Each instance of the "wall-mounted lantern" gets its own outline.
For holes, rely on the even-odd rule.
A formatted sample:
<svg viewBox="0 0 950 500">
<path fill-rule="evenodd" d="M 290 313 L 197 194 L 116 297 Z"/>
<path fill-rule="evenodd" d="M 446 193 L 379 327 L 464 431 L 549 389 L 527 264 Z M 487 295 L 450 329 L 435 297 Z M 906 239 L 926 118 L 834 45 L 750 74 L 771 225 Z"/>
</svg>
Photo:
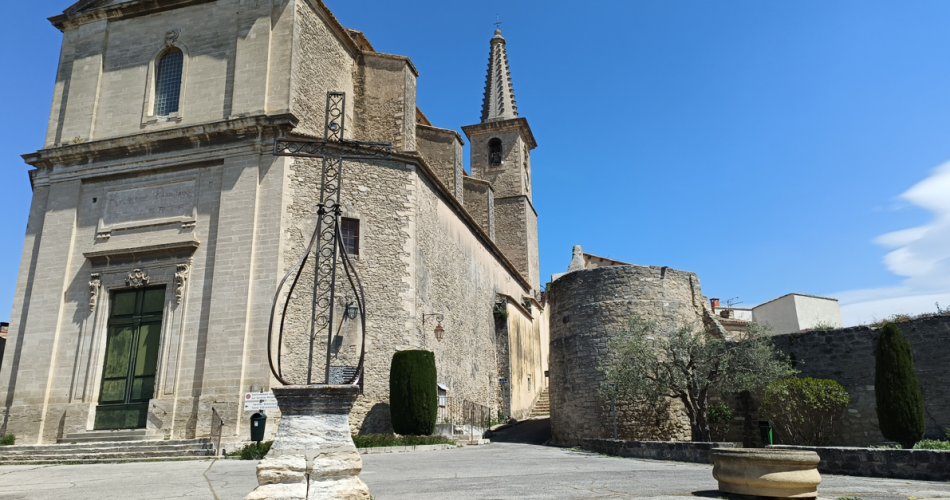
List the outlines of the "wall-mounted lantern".
<svg viewBox="0 0 950 500">
<path fill-rule="evenodd" d="M 423 328 L 425 324 L 426 317 L 437 317 L 437 325 L 434 330 L 434 333 L 438 341 L 442 341 L 444 334 L 444 329 L 441 324 L 444 319 L 443 314 L 437 313 L 431 314 L 423 314 Z"/>
<path fill-rule="evenodd" d="M 346 314 L 349 319 L 355 319 L 360 312 L 359 308 L 356 304 L 352 302 L 348 302 L 346 305 Z"/>
</svg>

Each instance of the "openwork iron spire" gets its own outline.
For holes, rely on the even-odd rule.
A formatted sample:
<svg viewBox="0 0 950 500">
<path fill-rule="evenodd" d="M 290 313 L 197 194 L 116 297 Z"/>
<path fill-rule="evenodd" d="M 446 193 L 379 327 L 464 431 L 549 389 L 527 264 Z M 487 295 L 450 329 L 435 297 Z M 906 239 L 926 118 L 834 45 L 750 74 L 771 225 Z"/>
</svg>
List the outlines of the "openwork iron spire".
<svg viewBox="0 0 950 500">
<path fill-rule="evenodd" d="M 495 34 L 491 41 L 491 47 L 482 113 L 482 123 L 493 121 L 518 118 L 517 107 L 513 89 L 507 57 L 505 40 L 500 29 L 496 29 Z"/>
</svg>

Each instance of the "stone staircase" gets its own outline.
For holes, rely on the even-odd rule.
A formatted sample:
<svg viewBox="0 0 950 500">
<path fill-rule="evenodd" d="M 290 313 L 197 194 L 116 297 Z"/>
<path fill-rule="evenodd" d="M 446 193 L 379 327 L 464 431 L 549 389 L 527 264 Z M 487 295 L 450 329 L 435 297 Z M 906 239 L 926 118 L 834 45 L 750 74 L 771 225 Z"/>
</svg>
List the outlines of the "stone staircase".
<svg viewBox="0 0 950 500">
<path fill-rule="evenodd" d="M 550 406 L 548 390 L 543 391 L 529 416 L 530 418 L 550 416 Z"/>
<path fill-rule="evenodd" d="M 36 445 L 17 445 L 0 447 L 0 465 L 21 464 L 90 463 L 102 463 L 171 460 L 196 460 L 214 457 L 215 451 L 210 439 L 170 440 L 163 440 L 160 435 L 149 435 L 143 429 L 134 431 L 111 431 L 71 434 L 58 440 L 58 444 Z"/>
</svg>

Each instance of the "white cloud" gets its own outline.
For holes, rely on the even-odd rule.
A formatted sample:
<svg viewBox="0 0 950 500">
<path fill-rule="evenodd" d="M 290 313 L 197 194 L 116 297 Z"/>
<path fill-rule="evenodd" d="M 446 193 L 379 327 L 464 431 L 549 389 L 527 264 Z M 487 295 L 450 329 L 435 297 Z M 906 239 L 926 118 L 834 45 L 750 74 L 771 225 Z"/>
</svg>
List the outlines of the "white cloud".
<svg viewBox="0 0 950 500">
<path fill-rule="evenodd" d="M 891 272 L 905 278 L 900 286 L 848 291 L 833 295 L 839 299 L 843 320 L 846 325 L 867 323 L 899 313 L 910 314 L 925 312 L 936 312 L 935 302 L 939 302 L 942 307 L 950 307 L 950 161 L 934 170 L 931 176 L 920 182 L 899 196 L 911 204 L 932 211 L 935 217 L 927 224 L 882 235 L 875 239 L 875 243 L 891 249 L 884 259 L 884 263 Z"/>
</svg>

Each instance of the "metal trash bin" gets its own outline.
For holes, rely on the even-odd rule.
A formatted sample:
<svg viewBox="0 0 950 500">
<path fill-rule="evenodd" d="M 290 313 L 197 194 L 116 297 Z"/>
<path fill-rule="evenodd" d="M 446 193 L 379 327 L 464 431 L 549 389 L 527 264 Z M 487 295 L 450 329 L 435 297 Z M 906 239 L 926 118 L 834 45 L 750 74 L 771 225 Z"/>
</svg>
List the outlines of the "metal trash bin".
<svg viewBox="0 0 950 500">
<path fill-rule="evenodd" d="M 261 413 L 254 413 L 250 418 L 251 425 L 250 426 L 250 433 L 251 441 L 255 441 L 259 443 L 264 439 L 267 416 Z"/>
<path fill-rule="evenodd" d="M 774 436 L 773 425 L 771 421 L 759 421 L 760 436 L 763 444 L 763 446 L 769 446 L 774 444 Z"/>
</svg>

